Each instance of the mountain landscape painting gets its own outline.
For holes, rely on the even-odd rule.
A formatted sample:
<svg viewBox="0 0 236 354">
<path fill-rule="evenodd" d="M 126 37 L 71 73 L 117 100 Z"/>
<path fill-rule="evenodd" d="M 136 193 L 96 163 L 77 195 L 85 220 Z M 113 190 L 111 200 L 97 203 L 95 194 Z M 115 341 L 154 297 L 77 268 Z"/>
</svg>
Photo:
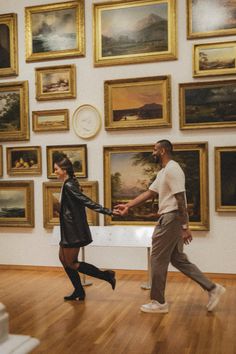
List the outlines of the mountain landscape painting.
<svg viewBox="0 0 236 354">
<path fill-rule="evenodd" d="M 102 56 L 105 57 L 115 56 L 136 55 L 134 54 L 168 51 L 168 3 L 158 3 L 142 6 L 134 6 L 126 8 L 121 7 L 113 10 L 103 11 L 101 16 L 102 46 Z"/>
</svg>

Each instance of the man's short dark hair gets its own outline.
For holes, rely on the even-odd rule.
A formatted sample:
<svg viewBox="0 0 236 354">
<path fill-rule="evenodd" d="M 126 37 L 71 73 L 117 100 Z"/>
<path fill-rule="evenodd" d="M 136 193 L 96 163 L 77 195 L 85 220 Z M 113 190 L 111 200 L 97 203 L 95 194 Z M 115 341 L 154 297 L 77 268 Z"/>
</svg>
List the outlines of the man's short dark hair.
<svg viewBox="0 0 236 354">
<path fill-rule="evenodd" d="M 165 149 L 167 153 L 172 154 L 173 150 L 173 146 L 171 142 L 169 140 L 163 139 L 164 140 L 160 140 L 156 143 L 158 143 L 162 146 L 161 147 Z"/>
</svg>

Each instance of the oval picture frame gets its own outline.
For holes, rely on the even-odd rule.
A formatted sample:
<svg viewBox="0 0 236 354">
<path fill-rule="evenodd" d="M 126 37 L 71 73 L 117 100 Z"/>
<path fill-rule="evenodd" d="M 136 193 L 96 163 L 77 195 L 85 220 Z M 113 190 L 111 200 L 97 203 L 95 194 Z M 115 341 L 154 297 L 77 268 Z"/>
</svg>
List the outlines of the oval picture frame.
<svg viewBox="0 0 236 354">
<path fill-rule="evenodd" d="M 89 104 L 85 104 L 78 107 L 73 114 L 72 121 L 73 128 L 77 136 L 84 139 L 88 139 L 94 137 L 99 131 L 101 127 L 101 116 L 97 108 Z"/>
</svg>

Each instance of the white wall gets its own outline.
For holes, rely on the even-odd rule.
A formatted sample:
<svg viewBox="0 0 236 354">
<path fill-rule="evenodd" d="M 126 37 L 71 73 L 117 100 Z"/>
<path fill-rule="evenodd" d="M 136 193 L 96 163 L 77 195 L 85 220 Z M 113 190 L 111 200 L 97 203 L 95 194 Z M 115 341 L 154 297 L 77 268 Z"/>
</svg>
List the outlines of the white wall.
<svg viewBox="0 0 236 354">
<path fill-rule="evenodd" d="M 126 65 L 96 68 L 93 67 L 92 23 L 92 0 L 86 0 L 86 57 L 82 58 L 31 63 L 25 63 L 24 24 L 24 6 L 54 3 L 50 0 L 0 0 L 0 14 L 14 12 L 18 14 L 19 60 L 19 77 L 13 78 L 1 79 L 1 82 L 28 80 L 30 89 L 30 123 L 32 110 L 69 108 L 71 117 L 76 108 L 82 104 L 88 103 L 97 107 L 103 118 L 104 114 L 104 107 L 103 82 L 108 79 L 129 78 L 170 74 L 172 82 L 172 128 L 145 130 L 130 130 L 123 132 L 106 132 L 103 126 L 100 132 L 94 139 L 87 141 L 78 138 L 71 127 L 70 132 L 54 133 L 34 133 L 31 127 L 31 136 L 29 142 L 11 142 L 1 143 L 4 148 L 4 174 L 3 179 L 31 179 L 26 177 L 16 178 L 9 178 L 6 173 L 6 146 L 27 146 L 42 145 L 43 172 L 42 176 L 34 177 L 35 189 L 35 228 L 31 229 L 0 228 L 0 264 L 36 265 L 55 266 L 59 265 L 57 257 L 57 246 L 51 245 L 52 233 L 43 228 L 43 215 L 42 182 L 47 181 L 46 160 L 46 145 L 67 144 L 80 144 L 87 143 L 88 153 L 88 180 L 99 180 L 99 201 L 103 204 L 103 159 L 102 146 L 107 145 L 124 145 L 128 142 L 134 144 L 151 144 L 162 138 L 167 138 L 174 142 L 190 142 L 209 141 L 209 184 L 210 206 L 210 231 L 194 232 L 194 242 L 185 249 L 192 260 L 198 264 L 203 271 L 225 273 L 236 273 L 236 222 L 235 213 L 215 213 L 214 154 L 214 146 L 230 146 L 236 144 L 235 129 L 210 129 L 186 131 L 180 131 L 179 126 L 178 99 L 178 84 L 182 82 L 199 81 L 192 78 L 192 43 L 215 42 L 225 40 L 236 40 L 236 36 L 225 37 L 191 41 L 186 39 L 186 15 L 185 0 L 178 0 L 178 60 L 144 64 Z M 76 63 L 77 77 L 77 98 L 72 100 L 37 102 L 35 98 L 35 89 L 34 68 L 38 67 L 68 64 Z M 130 269 L 146 269 L 146 250 L 134 248 L 89 248 L 86 252 L 87 259 L 102 267 L 108 267 Z M 100 215 L 100 224 L 103 225 L 103 217 Z M 63 2 L 59 0 L 54 2 Z"/>
</svg>

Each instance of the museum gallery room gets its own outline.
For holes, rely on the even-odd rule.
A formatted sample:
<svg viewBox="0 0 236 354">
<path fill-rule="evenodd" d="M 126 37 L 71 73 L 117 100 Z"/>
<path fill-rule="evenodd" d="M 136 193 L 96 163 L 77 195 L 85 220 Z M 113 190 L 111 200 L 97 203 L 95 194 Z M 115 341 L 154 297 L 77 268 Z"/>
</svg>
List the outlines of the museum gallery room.
<svg viewBox="0 0 236 354">
<path fill-rule="evenodd" d="M 236 0 L 0 0 L 0 354 L 174 354 L 236 354 L 236 118 Z"/>
</svg>

